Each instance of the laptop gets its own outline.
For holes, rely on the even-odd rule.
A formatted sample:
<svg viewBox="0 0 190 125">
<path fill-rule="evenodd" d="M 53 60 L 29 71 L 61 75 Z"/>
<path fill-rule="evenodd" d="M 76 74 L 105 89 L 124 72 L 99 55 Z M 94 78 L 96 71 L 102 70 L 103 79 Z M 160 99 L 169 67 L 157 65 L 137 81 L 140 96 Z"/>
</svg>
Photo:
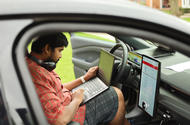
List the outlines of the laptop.
<svg viewBox="0 0 190 125">
<path fill-rule="evenodd" d="M 113 67 L 115 58 L 114 55 L 111 54 L 105 50 L 101 49 L 100 54 L 99 63 L 98 65 L 99 69 L 97 73 L 97 76 L 84 83 L 77 87 L 72 90 L 72 92 L 76 91 L 78 89 L 84 89 L 84 98 L 82 104 L 86 103 L 87 102 L 101 93 L 105 91 L 109 88 L 111 80 Z"/>
</svg>

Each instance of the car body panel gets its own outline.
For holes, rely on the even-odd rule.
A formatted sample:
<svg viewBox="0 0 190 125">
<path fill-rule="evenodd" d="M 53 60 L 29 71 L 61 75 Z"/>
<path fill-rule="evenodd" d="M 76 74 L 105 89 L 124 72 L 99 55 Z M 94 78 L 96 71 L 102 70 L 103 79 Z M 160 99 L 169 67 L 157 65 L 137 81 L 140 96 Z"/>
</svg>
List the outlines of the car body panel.
<svg viewBox="0 0 190 125">
<path fill-rule="evenodd" d="M 1 65 L 0 70 L 1 74 L 2 86 L 4 91 L 3 92 L 5 93 L 3 93 L 5 97 L 9 108 L 8 108 L 11 113 L 15 117 L 12 117 L 16 123 L 20 123 L 21 124 L 22 122 L 16 111 L 16 109 L 21 108 L 27 108 L 27 106 L 23 91 L 22 90 L 21 85 L 19 81 L 13 61 L 13 57 L 12 53 L 13 43 L 15 41 L 16 37 L 21 30 L 26 26 L 31 23 L 31 20 L 19 20 L 21 21 L 15 20 L 7 21 L 3 20 L 5 21 L 0 21 L 0 27 L 5 30 L 3 30 L 0 31 L 1 42 L 0 43 L 0 55 Z M 8 30 L 5 29 L 10 29 Z"/>
<path fill-rule="evenodd" d="M 2 1 L 0 7 L 1 5 L 0 14 L 2 16 L 14 16 L 22 15 L 23 17 L 27 15 L 24 14 L 30 15 L 53 14 L 73 14 L 77 14 L 102 15 L 129 18 L 149 22 L 157 24 L 162 24 L 160 25 L 183 31 L 187 33 L 190 32 L 188 28 L 184 29 L 182 28 L 190 25 L 190 24 L 184 21 L 180 20 L 176 17 L 166 14 L 163 13 L 155 9 L 151 9 L 151 10 L 147 7 L 138 5 L 138 4 L 123 0 L 116 1 L 112 0 L 108 1 L 96 0 L 97 1 L 81 0 L 69 0 L 71 1 L 56 0 L 56 2 L 53 0 L 45 0 L 31 1 L 17 0 L 15 6 L 12 2 L 10 5 L 10 0 L 6 0 L 8 1 Z M 11 8 L 7 8 L 8 5 Z M 36 2 L 38 2 L 37 6 Z M 172 26 L 175 25 L 175 27 Z M 133 13 L 136 12 L 135 14 Z"/>
</svg>

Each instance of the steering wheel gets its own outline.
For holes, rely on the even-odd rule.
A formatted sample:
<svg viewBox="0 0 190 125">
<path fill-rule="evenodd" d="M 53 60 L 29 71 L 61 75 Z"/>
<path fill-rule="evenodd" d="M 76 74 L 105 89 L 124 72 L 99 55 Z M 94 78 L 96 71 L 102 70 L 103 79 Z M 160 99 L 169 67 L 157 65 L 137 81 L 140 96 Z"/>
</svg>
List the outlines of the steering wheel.
<svg viewBox="0 0 190 125">
<path fill-rule="evenodd" d="M 121 43 L 117 43 L 110 51 L 111 54 L 112 52 L 112 55 L 115 51 L 116 50 L 120 47 L 122 48 L 123 53 L 123 57 L 119 65 L 118 64 L 117 74 L 114 80 L 115 81 L 117 82 L 120 81 L 125 70 L 126 65 L 127 65 L 128 51 L 127 47 L 126 46 L 123 42 L 119 42 Z"/>
</svg>

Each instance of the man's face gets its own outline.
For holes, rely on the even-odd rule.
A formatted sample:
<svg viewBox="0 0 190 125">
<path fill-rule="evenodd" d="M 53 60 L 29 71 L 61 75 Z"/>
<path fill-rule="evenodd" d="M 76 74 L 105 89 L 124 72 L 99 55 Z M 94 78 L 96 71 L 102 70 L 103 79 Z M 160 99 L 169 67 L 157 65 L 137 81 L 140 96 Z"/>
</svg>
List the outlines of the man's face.
<svg viewBox="0 0 190 125">
<path fill-rule="evenodd" d="M 64 46 L 62 47 L 57 47 L 53 50 L 51 50 L 50 57 L 45 61 L 52 61 L 56 63 L 57 63 L 62 56 L 62 51 L 64 50 Z"/>
</svg>

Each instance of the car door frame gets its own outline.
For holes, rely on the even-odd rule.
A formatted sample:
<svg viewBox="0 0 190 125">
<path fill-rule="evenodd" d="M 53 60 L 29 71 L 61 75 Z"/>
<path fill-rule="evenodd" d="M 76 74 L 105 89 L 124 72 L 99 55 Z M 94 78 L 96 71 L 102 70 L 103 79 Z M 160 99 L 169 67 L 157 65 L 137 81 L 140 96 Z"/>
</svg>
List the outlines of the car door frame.
<svg viewBox="0 0 190 125">
<path fill-rule="evenodd" d="M 80 22 L 80 18 L 77 18 L 72 20 L 66 21 L 63 19 L 62 21 L 56 22 L 54 20 L 42 21 L 39 23 L 35 23 L 26 27 L 26 28 L 21 31 L 17 37 L 17 38 L 14 43 L 13 52 L 13 60 L 15 64 L 15 66 L 20 77 L 20 81 L 23 86 L 23 90 L 26 92 L 28 99 L 30 105 L 34 115 L 37 122 L 38 123 L 42 124 L 46 124 L 48 122 L 44 119 L 46 119 L 43 114 L 38 98 L 35 92 L 35 89 L 33 85 L 32 80 L 25 61 L 25 54 L 24 54 L 27 43 L 26 41 L 30 41 L 32 37 L 38 34 L 46 33 L 55 31 L 66 32 L 80 31 L 97 32 L 115 33 L 122 34 L 130 35 L 132 36 L 139 37 L 150 40 L 158 40 L 162 43 L 164 43 L 173 47 L 181 52 L 190 56 L 190 52 L 189 47 L 186 46 L 185 41 L 182 42 L 182 44 L 178 45 L 179 40 L 181 36 L 180 37 L 174 36 L 178 38 L 179 39 L 174 39 L 169 36 L 167 30 L 167 35 L 163 32 L 159 33 L 157 32 L 157 28 L 154 33 L 154 26 L 158 27 L 157 26 L 157 24 L 153 24 L 148 22 L 145 22 L 138 20 L 131 19 L 131 20 L 137 22 L 135 23 L 139 23 L 140 22 L 143 26 L 143 23 L 153 28 L 150 30 L 145 27 L 136 25 L 134 26 L 128 24 L 131 24 L 130 19 L 125 18 L 127 19 L 125 19 L 117 17 L 113 17 L 111 18 L 116 18 L 116 21 L 118 18 L 118 23 L 117 21 L 113 24 L 108 20 L 102 22 L 98 20 L 100 18 L 102 21 L 102 15 L 98 18 L 96 14 L 96 21 L 94 22 L 89 23 L 88 21 L 92 19 L 92 17 L 86 15 L 86 19 L 84 22 L 84 17 L 82 22 Z M 161 26 L 159 24 L 160 28 L 164 28 L 168 29 L 167 27 Z M 60 16 L 64 19 L 64 13 Z M 165 41 L 168 41 L 168 43 L 165 43 Z M 183 51 L 183 50 L 185 46 L 185 51 Z M 122 20 L 122 23 L 119 21 Z M 172 30 L 170 29 L 170 31 L 174 31 Z M 80 17 L 80 15 L 77 16 Z M 186 36 L 186 34 L 183 35 Z M 173 43 L 175 44 L 170 44 Z"/>
</svg>

